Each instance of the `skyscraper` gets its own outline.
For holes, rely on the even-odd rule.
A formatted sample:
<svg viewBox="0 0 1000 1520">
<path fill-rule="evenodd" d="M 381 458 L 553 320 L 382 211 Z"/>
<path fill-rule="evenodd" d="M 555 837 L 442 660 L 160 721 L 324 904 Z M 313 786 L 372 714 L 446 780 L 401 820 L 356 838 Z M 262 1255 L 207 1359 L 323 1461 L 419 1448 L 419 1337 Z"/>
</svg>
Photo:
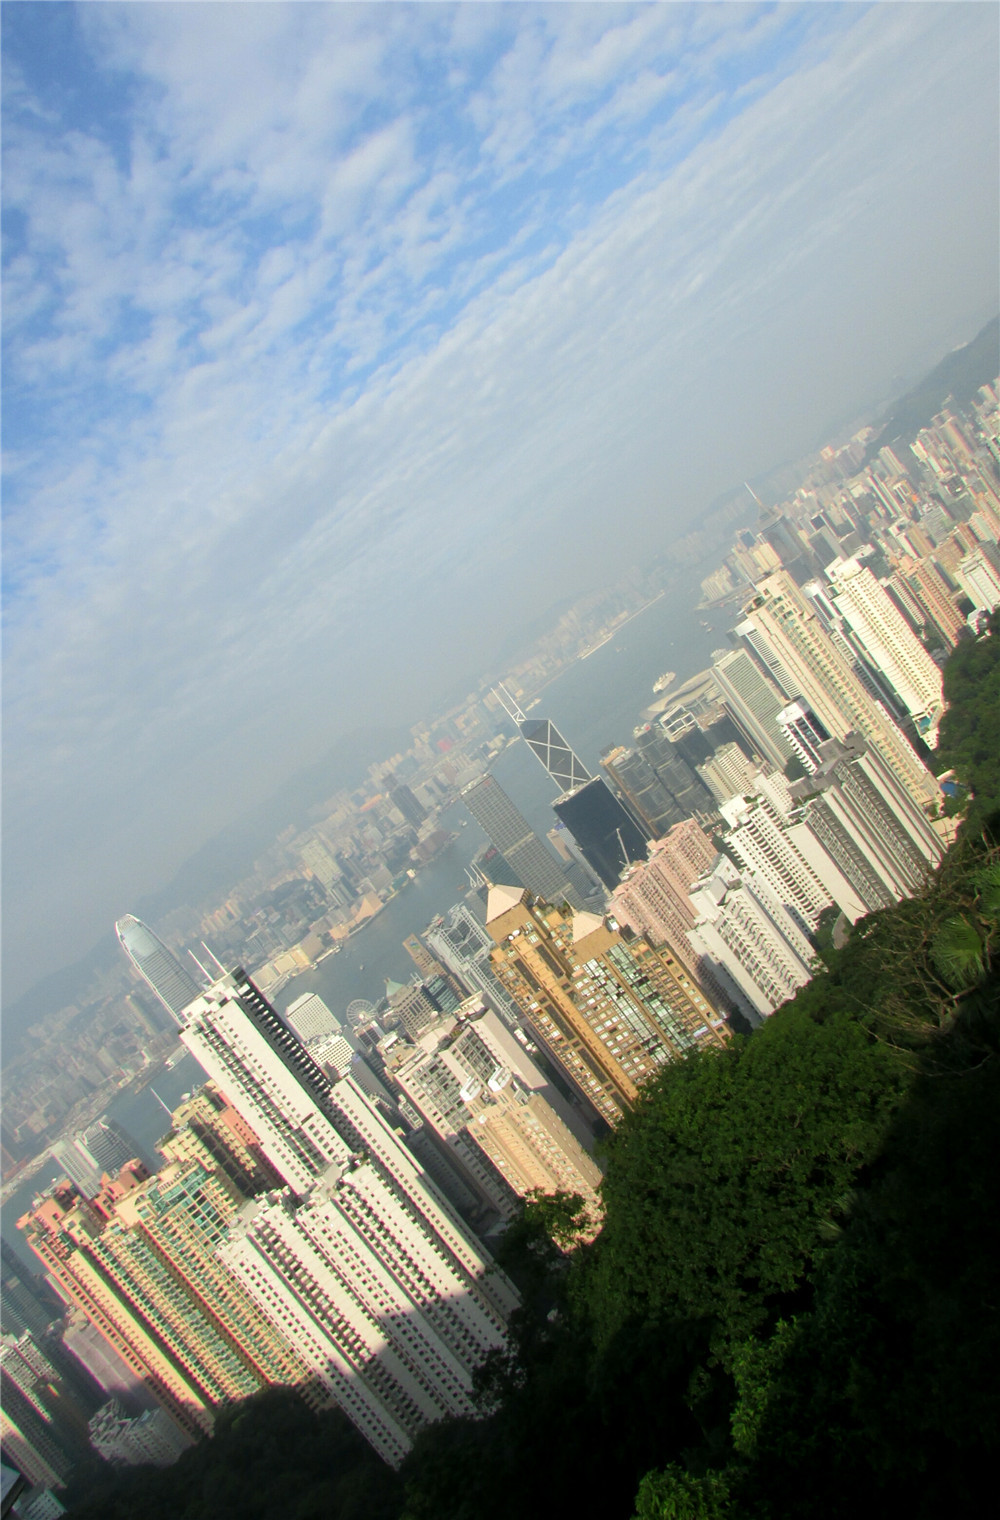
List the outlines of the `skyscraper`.
<svg viewBox="0 0 1000 1520">
<path fill-rule="evenodd" d="M 833 586 L 833 603 L 869 660 L 881 674 L 929 743 L 936 740 L 936 725 L 942 709 L 942 673 L 870 569 L 855 559 L 838 559 L 828 566 L 826 573 Z"/>
<path fill-rule="evenodd" d="M 116 934 L 125 952 L 135 969 L 168 1011 L 178 1020 L 182 1011 L 199 992 L 198 983 L 177 958 L 144 923 L 129 913 L 116 922 Z"/>
<path fill-rule="evenodd" d="M 752 1023 L 758 1023 L 788 999 L 811 978 L 812 946 L 799 922 L 785 909 L 762 881 L 740 873 L 732 862 L 720 855 L 714 868 L 690 889 L 690 897 L 698 916 L 689 938 L 696 952 L 707 961 L 714 979 L 727 989 Z"/>
<path fill-rule="evenodd" d="M 528 889 L 549 900 L 579 902 L 579 897 L 566 878 L 565 872 L 492 774 L 488 773 L 463 788 L 461 798 L 470 813 Z"/>
<path fill-rule="evenodd" d="M 114 1174 L 138 1153 L 136 1142 L 114 1121 L 105 1116 L 95 1121 L 80 1133 L 56 1143 L 52 1149 L 53 1158 L 66 1176 L 72 1181 L 84 1196 L 93 1197 L 100 1188 L 102 1173 Z"/>
<path fill-rule="evenodd" d="M 520 1006 L 525 1019 L 550 1056 L 563 1068 L 584 1100 L 609 1124 L 634 1102 L 640 1085 L 670 1060 L 703 1043 L 719 1043 L 722 1022 L 684 966 L 667 950 L 656 950 L 641 936 L 629 941 L 597 914 L 568 913 L 532 898 L 522 890 L 498 886 L 490 894 L 486 924 L 496 944 L 492 959 L 496 973 Z"/>
<path fill-rule="evenodd" d="M 504 686 L 500 684 L 495 693 L 532 752 L 561 791 L 571 790 L 591 779 L 590 773 L 554 724 L 547 718 L 528 718 Z"/>
<path fill-rule="evenodd" d="M 399 1463 L 423 1424 L 447 1415 L 472 1412 L 472 1373 L 487 1352 L 503 1343 L 506 1317 L 517 1301 L 515 1292 L 351 1074 L 332 1083 L 241 969 L 205 988 L 186 1010 L 181 1038 L 256 1133 L 287 1187 L 245 1205 L 219 1252 L 265 1313 L 275 1318 L 314 1376 L 388 1462 Z"/>
<path fill-rule="evenodd" d="M 452 1013 L 440 1015 L 414 1042 L 396 1040 L 386 1052 L 386 1066 L 391 1076 L 470 1173 L 492 1207 L 505 1218 L 513 1213 L 517 1199 L 535 1191 L 580 1193 L 595 1221 L 599 1211 L 596 1194 L 601 1175 L 570 1126 L 579 1127 L 579 1121 L 525 1050 L 479 997 L 472 997 Z"/>
<path fill-rule="evenodd" d="M 778 768 L 783 768 L 793 753 L 777 727 L 776 716 L 787 700 L 782 691 L 765 676 L 745 648 L 717 652 L 713 656 L 713 672 L 727 708 L 756 751 Z"/>
<path fill-rule="evenodd" d="M 622 872 L 631 862 L 645 858 L 648 837 L 602 779 L 597 777 L 556 799 L 552 806 L 558 817 L 571 833 L 588 864 L 610 891 L 616 886 Z"/>
<path fill-rule="evenodd" d="M 625 798 L 631 811 L 640 821 L 650 838 L 659 838 L 674 824 L 681 821 L 685 815 L 646 757 L 637 750 L 618 746 L 603 755 L 601 764 Z"/>
<path fill-rule="evenodd" d="M 802 697 L 834 737 L 843 738 L 854 730 L 879 749 L 891 769 L 918 803 L 928 805 L 941 795 L 936 781 L 883 708 L 876 703 L 834 644 L 808 598 L 783 570 L 763 579 L 745 613 L 761 638 L 771 647 L 799 689 L 789 695 Z"/>
<path fill-rule="evenodd" d="M 520 1012 L 510 995 L 496 977 L 490 959 L 493 941 L 485 927 L 485 905 L 475 893 L 469 893 L 462 901 L 454 905 L 429 925 L 424 936 L 431 947 L 459 980 L 467 985 L 470 991 L 477 989 L 510 1027 L 519 1023 Z"/>
<path fill-rule="evenodd" d="M 409 824 L 415 828 L 419 828 L 426 820 L 428 815 L 426 808 L 422 805 L 408 785 L 393 781 L 389 788 L 389 796 L 391 801 Z"/>
<path fill-rule="evenodd" d="M 315 992 L 308 992 L 294 1000 L 285 1010 L 284 1019 L 304 1045 L 317 1037 L 338 1033 L 342 1027 L 323 1000 Z"/>
</svg>

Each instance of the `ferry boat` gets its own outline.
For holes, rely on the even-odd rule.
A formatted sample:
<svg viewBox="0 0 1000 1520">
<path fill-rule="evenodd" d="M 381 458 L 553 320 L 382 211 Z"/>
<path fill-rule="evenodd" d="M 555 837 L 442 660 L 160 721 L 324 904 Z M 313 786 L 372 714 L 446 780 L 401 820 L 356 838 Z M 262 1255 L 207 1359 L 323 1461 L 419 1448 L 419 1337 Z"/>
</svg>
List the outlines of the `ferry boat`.
<svg viewBox="0 0 1000 1520">
<path fill-rule="evenodd" d="M 676 673 L 672 671 L 667 671 L 658 678 L 654 684 L 653 688 L 654 694 L 659 694 L 665 691 L 673 684 L 676 679 Z"/>
</svg>

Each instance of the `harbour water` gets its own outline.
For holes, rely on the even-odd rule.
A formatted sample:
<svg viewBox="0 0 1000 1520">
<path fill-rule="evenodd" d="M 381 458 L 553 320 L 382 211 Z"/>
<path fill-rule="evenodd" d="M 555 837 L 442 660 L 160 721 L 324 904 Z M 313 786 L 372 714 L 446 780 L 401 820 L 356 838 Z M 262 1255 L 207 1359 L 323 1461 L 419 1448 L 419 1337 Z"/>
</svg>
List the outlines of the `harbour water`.
<svg viewBox="0 0 1000 1520">
<path fill-rule="evenodd" d="M 713 650 L 726 644 L 726 633 L 736 619 L 730 609 L 714 615 L 696 611 L 700 578 L 711 566 L 700 568 L 619 630 L 609 641 L 563 671 L 545 689 L 531 716 L 550 718 L 593 774 L 599 774 L 600 754 L 614 743 L 628 743 L 642 711 L 653 701 L 653 684 L 667 667 L 675 671 L 679 684 L 708 665 Z M 305 991 L 316 991 L 339 1018 L 355 997 L 377 1002 L 383 994 L 385 979 L 407 980 L 415 969 L 401 944 L 408 935 L 421 932 L 433 917 L 451 905 L 467 887 L 464 869 L 486 838 L 459 803 L 443 816 L 442 826 L 457 835 L 454 841 L 364 929 L 351 938 L 343 950 L 288 984 L 275 1001 L 282 1009 Z M 491 770 L 536 831 L 544 836 L 556 821 L 550 807 L 558 791 L 525 744 L 517 741 L 501 753 Z"/>
<path fill-rule="evenodd" d="M 716 565 L 712 562 L 692 570 L 690 575 L 618 630 L 608 641 L 563 671 L 546 687 L 532 715 L 550 717 L 594 775 L 599 773 L 600 753 L 613 743 L 628 743 L 642 710 L 653 701 L 653 684 L 665 669 L 675 670 L 680 684 L 708 664 L 713 650 L 723 645 L 736 616 L 732 608 L 713 614 L 696 611 L 700 578 Z M 404 938 L 423 929 L 467 890 L 465 868 L 486 838 L 460 803 L 445 812 L 440 824 L 455 837 L 386 907 L 339 952 L 290 982 L 274 1000 L 281 1010 L 305 992 L 316 991 L 341 1020 L 349 1002 L 358 997 L 377 1002 L 384 994 L 386 977 L 405 982 L 416 969 L 402 946 Z M 154 1162 L 154 1145 L 168 1127 L 167 1112 L 204 1079 L 194 1058 L 185 1057 L 139 1092 L 121 1094 L 108 1111 L 133 1136 L 145 1161 Z M 494 774 L 536 831 L 543 835 L 554 825 L 551 805 L 557 790 L 525 744 L 516 741 L 501 753 L 493 767 Z M 2 1235 L 32 1261 L 15 1228 L 15 1219 L 29 1207 L 33 1195 L 56 1176 L 50 1165 L 10 1196 L 2 1208 Z"/>
</svg>

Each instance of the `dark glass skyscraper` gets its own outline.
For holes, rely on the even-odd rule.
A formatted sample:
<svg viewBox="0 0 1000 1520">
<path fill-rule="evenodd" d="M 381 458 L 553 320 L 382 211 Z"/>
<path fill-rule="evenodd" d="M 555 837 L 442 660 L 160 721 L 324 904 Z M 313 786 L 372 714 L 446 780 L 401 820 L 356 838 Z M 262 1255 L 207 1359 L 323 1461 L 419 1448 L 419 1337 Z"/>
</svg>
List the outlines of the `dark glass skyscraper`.
<svg viewBox="0 0 1000 1520">
<path fill-rule="evenodd" d="M 571 790 L 591 779 L 589 772 L 552 722 L 547 719 L 525 719 L 519 723 L 520 732 L 531 750 L 562 791 Z"/>
<path fill-rule="evenodd" d="M 202 991 L 195 979 L 172 953 L 146 925 L 132 915 L 126 915 L 116 922 L 116 934 L 131 963 L 160 1001 L 178 1021 L 182 1011 Z"/>
<path fill-rule="evenodd" d="M 494 692 L 530 749 L 562 792 L 570 791 L 591 779 L 590 773 L 554 724 L 546 718 L 528 718 L 502 683 Z"/>
<path fill-rule="evenodd" d="M 573 835 L 583 856 L 610 891 L 617 885 L 622 871 L 630 862 L 646 860 L 647 837 L 632 817 L 599 776 L 557 799 L 553 805 L 556 814 Z"/>
</svg>

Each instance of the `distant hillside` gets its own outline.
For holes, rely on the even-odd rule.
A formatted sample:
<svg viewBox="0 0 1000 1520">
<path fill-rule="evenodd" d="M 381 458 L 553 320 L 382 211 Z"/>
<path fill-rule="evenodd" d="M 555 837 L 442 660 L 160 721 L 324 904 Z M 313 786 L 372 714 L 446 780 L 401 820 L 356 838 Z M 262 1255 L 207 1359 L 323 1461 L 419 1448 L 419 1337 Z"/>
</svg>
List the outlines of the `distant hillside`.
<svg viewBox="0 0 1000 1520">
<path fill-rule="evenodd" d="M 898 440 L 908 443 L 925 427 L 940 410 L 950 395 L 960 407 L 967 404 L 982 385 L 991 381 L 1000 373 L 1000 317 L 994 317 L 972 341 L 947 355 L 917 386 L 893 404 L 875 425 L 878 430 L 868 447 L 864 463 L 868 463 L 881 448 Z"/>
<path fill-rule="evenodd" d="M 252 869 L 254 861 L 274 843 L 279 830 L 290 826 L 305 827 L 312 809 L 340 788 L 360 785 L 372 755 L 395 753 L 411 741 L 409 731 L 400 725 L 354 730 L 344 736 L 319 761 L 295 773 L 269 797 L 214 836 L 180 867 L 173 879 L 162 888 L 124 906 L 152 925 L 178 907 L 211 900 L 212 893 L 224 893 Z M 49 974 L 15 999 L 5 1000 L 3 1008 L 5 1059 L 8 1063 L 20 1053 L 29 1025 L 47 1014 L 85 998 L 94 978 L 109 969 L 121 955 L 111 924 L 96 945 L 78 960 Z"/>
</svg>

